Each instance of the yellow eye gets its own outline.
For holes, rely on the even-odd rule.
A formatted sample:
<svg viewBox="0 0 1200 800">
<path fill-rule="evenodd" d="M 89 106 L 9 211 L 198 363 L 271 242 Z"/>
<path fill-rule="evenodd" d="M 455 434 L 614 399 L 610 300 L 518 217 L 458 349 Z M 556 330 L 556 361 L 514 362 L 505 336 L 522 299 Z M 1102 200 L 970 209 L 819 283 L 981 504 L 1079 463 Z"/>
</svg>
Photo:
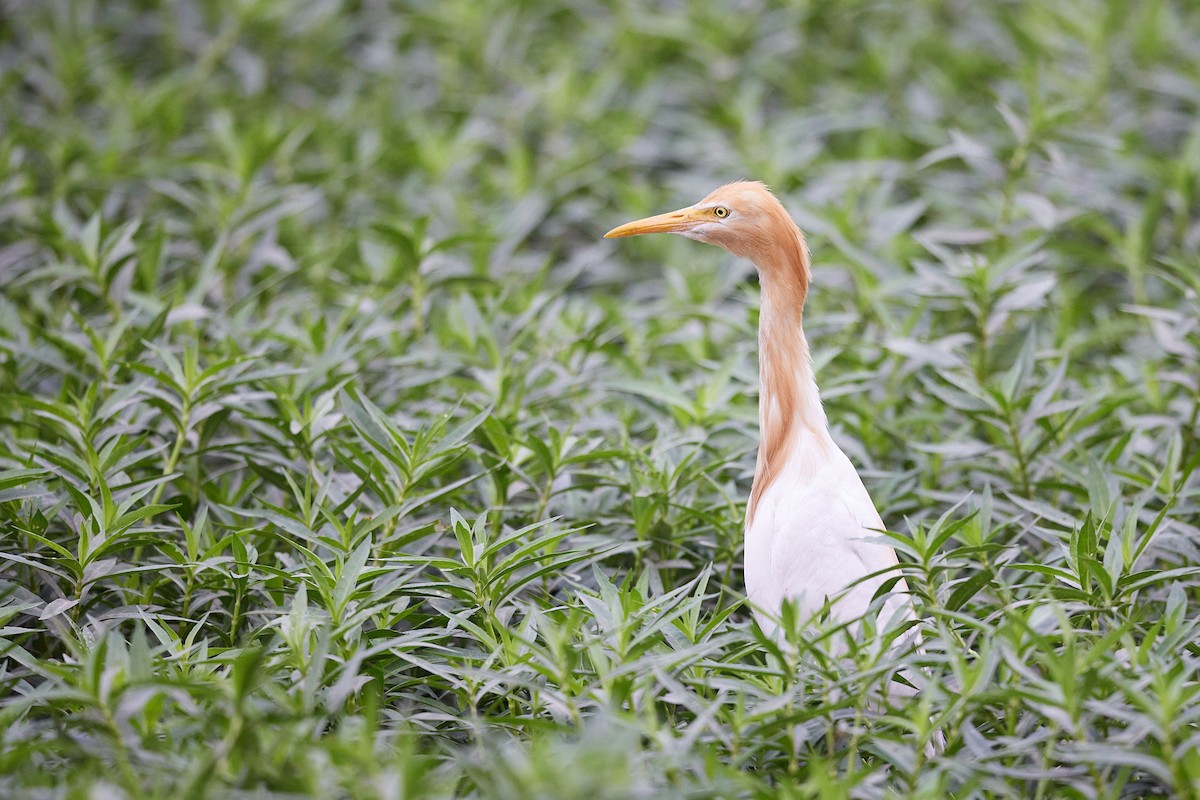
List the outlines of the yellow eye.
<svg viewBox="0 0 1200 800">
<path fill-rule="evenodd" d="M 730 212 L 728 208 L 722 206 L 718 206 L 713 209 L 714 215 L 719 218 L 724 218 L 729 216 Z"/>
</svg>

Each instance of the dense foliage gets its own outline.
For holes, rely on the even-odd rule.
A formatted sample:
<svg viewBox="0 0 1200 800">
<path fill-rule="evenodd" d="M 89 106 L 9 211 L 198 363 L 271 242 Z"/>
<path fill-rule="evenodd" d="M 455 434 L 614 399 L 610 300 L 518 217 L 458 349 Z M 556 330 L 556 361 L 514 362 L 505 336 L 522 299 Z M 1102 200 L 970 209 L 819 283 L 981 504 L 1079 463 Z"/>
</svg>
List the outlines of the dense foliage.
<svg viewBox="0 0 1200 800">
<path fill-rule="evenodd" d="M 1200 9 L 1193 3 L 1138 0 L 840 2 L 568 0 L 318 0 L 5 0 L 0 24 L 0 795 L 30 797 L 588 798 L 1185 797 L 1200 788 L 1200 314 Z M 795 631 L 783 646 L 762 639 L 741 602 L 741 526 L 756 441 L 756 285 L 747 264 L 678 237 L 602 241 L 613 224 L 694 201 L 723 180 L 746 177 L 770 182 L 809 234 L 816 268 L 806 323 L 835 437 L 858 465 L 898 548 L 924 618 L 925 653 L 892 652 L 873 634 L 844 651 L 838 631 Z M 888 700 L 886 678 L 899 662 L 923 664 L 929 683 L 916 700 Z M 947 734 L 948 751 L 930 760 L 923 753 L 934 724 Z"/>
</svg>

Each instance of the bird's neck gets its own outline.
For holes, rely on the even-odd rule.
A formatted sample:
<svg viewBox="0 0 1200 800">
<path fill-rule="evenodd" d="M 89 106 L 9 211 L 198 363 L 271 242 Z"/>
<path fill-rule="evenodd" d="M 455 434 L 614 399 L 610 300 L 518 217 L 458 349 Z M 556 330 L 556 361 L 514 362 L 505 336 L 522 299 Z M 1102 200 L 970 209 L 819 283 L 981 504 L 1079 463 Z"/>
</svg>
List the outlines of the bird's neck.
<svg viewBox="0 0 1200 800">
<path fill-rule="evenodd" d="M 808 283 L 807 255 L 801 239 L 800 249 L 778 254 L 777 258 L 782 261 L 799 259 L 801 263 L 759 265 L 762 291 L 759 329 L 760 391 L 759 402 L 760 444 L 748 513 L 748 522 L 752 520 L 759 500 L 800 447 L 826 448 L 832 441 L 814 377 L 809 347 L 802 326 L 803 307 Z"/>
</svg>

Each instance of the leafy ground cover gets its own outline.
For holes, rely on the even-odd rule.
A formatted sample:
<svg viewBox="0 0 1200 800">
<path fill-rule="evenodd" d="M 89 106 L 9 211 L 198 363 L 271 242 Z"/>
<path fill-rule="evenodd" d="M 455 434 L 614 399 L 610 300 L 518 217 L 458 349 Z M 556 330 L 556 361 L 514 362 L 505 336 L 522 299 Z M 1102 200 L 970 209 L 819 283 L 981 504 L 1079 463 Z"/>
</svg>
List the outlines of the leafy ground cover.
<svg viewBox="0 0 1200 800">
<path fill-rule="evenodd" d="M 1200 787 L 1200 478 L 1200 10 L 1188 2 L 1074 0 L 1022 3 L 495 1 L 8 2 L 0 22 L 0 793 L 7 797 L 720 798 L 952 797 L 1073 798 L 1188 797 Z M 756 440 L 755 286 L 747 266 L 683 239 L 601 241 L 612 224 L 691 201 L 722 181 L 746 176 L 770 182 L 809 233 L 816 264 L 807 323 L 835 436 L 858 464 L 892 534 L 924 618 L 925 653 L 890 652 L 872 635 L 840 652 L 837 632 L 794 631 L 789 645 L 764 641 L 741 604 L 741 524 Z M 921 663 L 930 681 L 917 700 L 888 700 L 886 677 L 899 663 Z M 935 725 L 947 734 L 947 752 L 928 760 L 922 747 Z"/>
</svg>

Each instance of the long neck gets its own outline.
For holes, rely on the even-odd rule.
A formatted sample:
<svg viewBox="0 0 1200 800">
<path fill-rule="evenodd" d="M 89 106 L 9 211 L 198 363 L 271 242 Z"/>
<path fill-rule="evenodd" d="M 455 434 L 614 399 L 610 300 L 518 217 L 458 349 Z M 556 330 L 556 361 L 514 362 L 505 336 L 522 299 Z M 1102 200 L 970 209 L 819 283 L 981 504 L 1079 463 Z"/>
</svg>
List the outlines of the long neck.
<svg viewBox="0 0 1200 800">
<path fill-rule="evenodd" d="M 755 259 L 761 276 L 762 293 L 759 330 L 760 364 L 760 395 L 759 399 L 760 443 L 747 520 L 752 521 L 759 501 L 766 490 L 777 478 L 797 445 L 804 439 L 821 448 L 830 440 L 826 419 L 814 378 L 809 348 L 802 326 L 803 307 L 808 285 L 808 261 L 802 238 L 797 246 L 781 247 Z M 803 435 L 805 430 L 813 435 L 807 439 Z"/>
</svg>

